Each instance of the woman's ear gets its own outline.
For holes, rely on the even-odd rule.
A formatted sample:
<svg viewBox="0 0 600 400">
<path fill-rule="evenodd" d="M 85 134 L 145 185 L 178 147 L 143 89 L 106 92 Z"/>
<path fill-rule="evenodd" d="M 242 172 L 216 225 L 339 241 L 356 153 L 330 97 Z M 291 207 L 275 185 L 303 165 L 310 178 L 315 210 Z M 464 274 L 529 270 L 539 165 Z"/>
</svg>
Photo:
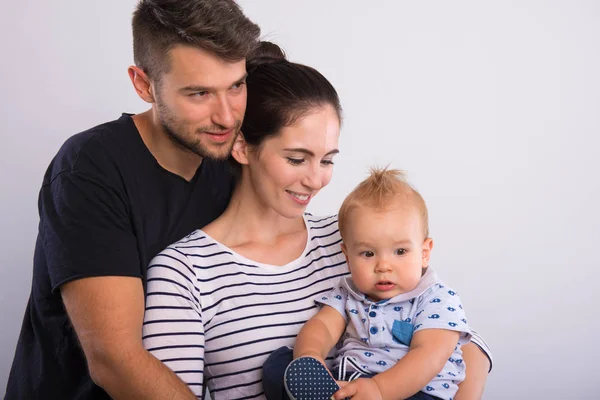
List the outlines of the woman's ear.
<svg viewBox="0 0 600 400">
<path fill-rule="evenodd" d="M 249 147 L 241 131 L 236 138 L 234 142 L 231 154 L 234 159 L 241 165 L 248 165 L 248 159 Z"/>
</svg>

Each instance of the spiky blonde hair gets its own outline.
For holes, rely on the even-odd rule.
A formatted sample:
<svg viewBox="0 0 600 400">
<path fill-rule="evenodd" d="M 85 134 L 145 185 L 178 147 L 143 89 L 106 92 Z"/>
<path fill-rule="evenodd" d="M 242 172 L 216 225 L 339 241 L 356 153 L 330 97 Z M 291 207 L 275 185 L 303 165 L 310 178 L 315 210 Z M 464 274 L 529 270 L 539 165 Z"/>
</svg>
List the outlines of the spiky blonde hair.
<svg viewBox="0 0 600 400">
<path fill-rule="evenodd" d="M 419 192 L 408 182 L 405 172 L 397 169 L 371 167 L 369 177 L 357 185 L 353 191 L 346 198 L 340 208 L 338 215 L 338 223 L 340 232 L 343 239 L 345 231 L 345 225 L 351 210 L 357 207 L 368 207 L 377 210 L 384 211 L 398 205 L 409 204 L 415 206 L 420 214 L 424 237 L 427 238 L 429 234 L 428 223 L 428 212 L 425 202 Z"/>
</svg>

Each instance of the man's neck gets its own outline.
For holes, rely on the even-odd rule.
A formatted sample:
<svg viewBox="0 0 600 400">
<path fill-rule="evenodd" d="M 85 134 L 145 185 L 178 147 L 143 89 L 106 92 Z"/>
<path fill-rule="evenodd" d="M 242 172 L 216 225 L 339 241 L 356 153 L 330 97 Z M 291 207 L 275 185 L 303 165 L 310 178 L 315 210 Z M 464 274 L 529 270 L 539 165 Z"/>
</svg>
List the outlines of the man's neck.
<svg viewBox="0 0 600 400">
<path fill-rule="evenodd" d="M 175 144 L 167 135 L 163 128 L 153 114 L 151 109 L 143 113 L 134 115 L 132 118 L 145 145 L 161 167 L 170 172 L 180 176 L 189 182 L 194 177 L 202 161 L 202 157 Z"/>
</svg>

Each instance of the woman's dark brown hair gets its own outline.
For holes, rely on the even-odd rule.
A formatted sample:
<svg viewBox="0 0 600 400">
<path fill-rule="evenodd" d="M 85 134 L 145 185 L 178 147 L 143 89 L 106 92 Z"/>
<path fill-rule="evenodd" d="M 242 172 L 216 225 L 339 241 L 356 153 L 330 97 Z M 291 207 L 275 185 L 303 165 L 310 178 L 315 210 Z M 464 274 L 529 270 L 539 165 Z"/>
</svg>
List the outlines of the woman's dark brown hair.
<svg viewBox="0 0 600 400">
<path fill-rule="evenodd" d="M 248 72 L 247 85 L 248 94 L 246 111 L 241 131 L 247 143 L 257 148 L 266 138 L 278 134 L 283 127 L 291 125 L 299 118 L 316 109 L 329 105 L 333 107 L 341 124 L 342 111 L 338 95 L 331 83 L 321 74 L 313 68 L 300 64 L 287 61 L 284 52 L 275 44 L 268 42 L 261 42 L 260 46 L 253 55 L 248 58 L 246 67 Z"/>
</svg>

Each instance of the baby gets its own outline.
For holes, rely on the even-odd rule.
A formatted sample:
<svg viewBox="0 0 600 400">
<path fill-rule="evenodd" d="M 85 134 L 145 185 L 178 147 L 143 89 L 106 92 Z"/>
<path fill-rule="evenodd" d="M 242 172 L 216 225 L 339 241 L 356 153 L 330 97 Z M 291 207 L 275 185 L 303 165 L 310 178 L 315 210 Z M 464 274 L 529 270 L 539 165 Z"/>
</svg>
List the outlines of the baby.
<svg viewBox="0 0 600 400">
<path fill-rule="evenodd" d="M 424 200 L 398 170 L 374 169 L 368 178 L 357 186 L 344 201 L 339 212 L 339 227 L 343 242 L 342 248 L 352 276 L 343 279 L 337 288 L 315 300 L 321 307 L 320 311 L 304 325 L 298 336 L 294 350 L 294 359 L 285 372 L 286 393 L 293 399 L 328 399 L 335 393 L 334 398 L 375 399 L 452 399 L 465 375 L 465 365 L 462 359 L 461 345 L 468 343 L 471 335 L 460 299 L 455 291 L 443 284 L 428 265 L 433 244 L 428 231 L 428 214 Z M 325 368 L 325 357 L 338 344 L 332 370 L 337 383 Z"/>
</svg>

